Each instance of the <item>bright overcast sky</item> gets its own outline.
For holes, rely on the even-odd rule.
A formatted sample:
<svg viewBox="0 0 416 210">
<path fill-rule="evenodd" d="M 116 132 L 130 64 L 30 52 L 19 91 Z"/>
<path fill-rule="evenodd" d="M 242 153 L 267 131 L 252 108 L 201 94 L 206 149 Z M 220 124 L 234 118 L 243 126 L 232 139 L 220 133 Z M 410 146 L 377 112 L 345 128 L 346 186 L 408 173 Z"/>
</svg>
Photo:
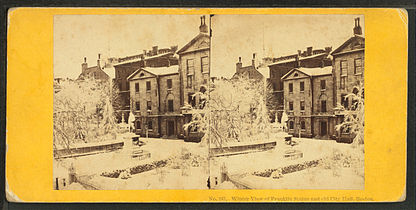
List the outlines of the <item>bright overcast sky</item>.
<svg viewBox="0 0 416 210">
<path fill-rule="evenodd" d="M 296 54 L 298 49 L 304 51 L 309 45 L 316 49 L 331 46 L 333 50 L 339 46 L 349 38 L 353 36 L 354 18 L 360 16 L 360 24 L 364 34 L 364 16 L 360 15 L 216 15 L 211 19 L 211 23 L 213 33 L 212 42 L 212 61 L 211 76 L 223 77 L 231 77 L 235 72 L 235 64 L 240 56 L 242 57 L 243 66 L 251 65 L 252 53 L 257 53 L 258 59 L 264 56 L 278 57 L 291 54 Z M 263 54 L 263 42 L 265 50 Z"/>
<path fill-rule="evenodd" d="M 100 52 L 103 57 L 123 57 L 142 53 L 144 49 L 148 50 L 157 45 L 161 48 L 177 45 L 181 48 L 199 33 L 200 15 L 56 15 L 54 19 L 54 77 L 77 78 L 81 71 L 81 65 L 83 57 L 87 57 L 88 66 L 96 66 L 97 56 Z M 257 57 L 270 56 L 275 57 L 297 53 L 298 49 L 306 51 L 306 47 L 311 46 L 315 49 L 330 46 L 334 49 L 353 35 L 354 18 L 358 16 L 364 33 L 364 17 L 360 15 L 215 15 L 212 20 L 212 29 L 213 33 L 211 51 L 212 58 L 211 65 L 211 76 L 219 76 L 231 77 L 235 71 L 235 64 L 240 55 L 244 66 L 251 64 L 252 53 L 257 53 Z M 263 54 L 263 42 L 265 50 Z"/>
<path fill-rule="evenodd" d="M 164 48 L 176 45 L 180 48 L 195 37 L 199 33 L 200 15 L 59 15 L 54 17 L 54 76 L 65 78 L 77 78 L 81 71 L 81 64 L 85 56 L 89 66 L 95 66 L 97 62 L 98 53 L 100 53 L 105 57 L 123 57 L 142 53 L 144 50 L 148 50 L 156 45 L 160 48 Z"/>
</svg>

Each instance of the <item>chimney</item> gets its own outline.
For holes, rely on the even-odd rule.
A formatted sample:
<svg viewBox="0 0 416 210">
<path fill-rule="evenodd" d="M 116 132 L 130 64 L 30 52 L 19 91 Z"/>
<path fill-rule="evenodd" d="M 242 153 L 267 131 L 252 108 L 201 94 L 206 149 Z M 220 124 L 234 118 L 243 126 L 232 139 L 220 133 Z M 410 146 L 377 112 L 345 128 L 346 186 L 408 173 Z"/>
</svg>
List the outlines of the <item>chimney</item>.
<svg viewBox="0 0 416 210">
<path fill-rule="evenodd" d="M 301 50 L 298 50 L 298 56 L 301 56 Z"/>
<path fill-rule="evenodd" d="M 307 47 L 307 56 L 311 56 L 312 54 L 312 47 Z"/>
<path fill-rule="evenodd" d="M 300 66 L 300 62 L 299 57 L 301 56 L 297 55 L 295 58 L 296 64 L 295 62 L 296 68 L 299 68 Z"/>
<path fill-rule="evenodd" d="M 252 65 L 255 69 L 256 56 L 255 52 L 254 54 L 253 52 Z"/>
<path fill-rule="evenodd" d="M 177 51 L 178 47 L 178 45 L 174 45 L 176 46 L 171 46 L 170 49 L 170 51 L 174 53 L 175 52 Z"/>
<path fill-rule="evenodd" d="M 86 62 L 86 57 L 84 57 L 84 63 L 82 63 L 82 72 L 84 72 L 88 67 L 87 60 Z"/>
<path fill-rule="evenodd" d="M 355 28 L 354 26 L 353 31 L 354 35 L 362 35 L 362 30 L 360 24 L 360 18 L 358 17 L 356 18 L 355 19 Z"/>
<path fill-rule="evenodd" d="M 325 47 L 325 51 L 328 55 L 332 50 L 332 47 Z"/>
<path fill-rule="evenodd" d="M 199 28 L 200 29 L 200 33 L 208 33 L 208 27 L 205 22 L 205 16 L 201 16 L 200 18 L 201 20 L 201 24 Z"/>
<path fill-rule="evenodd" d="M 154 46 L 153 45 L 152 50 L 153 53 L 151 54 L 156 55 L 158 54 L 158 46 Z"/>
<path fill-rule="evenodd" d="M 101 68 L 100 65 L 101 58 L 101 54 L 99 52 L 97 62 L 97 67 L 100 68 Z"/>
<path fill-rule="evenodd" d="M 143 56 L 146 56 L 147 51 L 145 50 L 143 50 Z"/>
<path fill-rule="evenodd" d="M 236 64 L 236 72 L 239 73 L 240 73 L 240 71 L 242 67 L 241 57 L 239 57 L 239 60 Z"/>
</svg>

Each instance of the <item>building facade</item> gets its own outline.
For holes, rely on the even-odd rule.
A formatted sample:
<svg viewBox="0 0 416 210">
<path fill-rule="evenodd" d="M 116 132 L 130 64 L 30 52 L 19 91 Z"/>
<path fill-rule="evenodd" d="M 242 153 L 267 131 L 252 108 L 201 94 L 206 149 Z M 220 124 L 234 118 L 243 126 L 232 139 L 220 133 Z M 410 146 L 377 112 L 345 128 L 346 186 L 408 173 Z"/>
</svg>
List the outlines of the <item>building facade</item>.
<svg viewBox="0 0 416 210">
<path fill-rule="evenodd" d="M 334 86 L 332 76 L 332 69 L 331 65 L 326 67 L 318 68 L 294 68 L 282 77 L 284 89 L 284 109 L 288 116 L 287 129 L 288 127 L 288 133 L 295 136 L 319 138 L 320 139 L 326 139 L 335 138 L 335 116 L 333 113 L 333 104 Z"/>
<path fill-rule="evenodd" d="M 81 73 L 78 77 L 77 80 L 83 80 L 87 78 L 92 78 L 96 80 L 106 82 L 114 78 L 111 78 L 111 72 L 106 72 L 107 69 L 111 67 L 111 62 L 110 64 L 107 60 L 105 61 L 101 58 L 101 54 L 98 54 L 97 64 L 96 66 L 88 67 L 87 59 L 88 58 L 84 57 L 84 61 L 81 65 Z"/>
<path fill-rule="evenodd" d="M 180 92 L 179 69 L 177 64 L 173 66 L 165 67 L 144 67 L 137 70 L 127 78 L 129 82 L 131 103 L 130 105 L 131 109 L 129 110 L 135 115 L 135 132 L 143 136 L 169 138 L 183 138 L 183 126 L 184 120 L 180 110 Z"/>
<path fill-rule="evenodd" d="M 129 82 L 127 79 L 132 73 L 139 69 L 143 67 L 165 67 L 174 65 L 178 65 L 178 58 L 174 55 L 177 50 L 177 46 L 173 46 L 169 48 L 165 48 L 159 49 L 158 46 L 154 46 L 151 50 L 144 50 L 142 54 L 124 57 L 118 59 L 118 63 L 114 64 L 115 72 L 115 83 L 118 88 L 119 92 L 120 106 L 114 109 L 116 110 L 118 122 L 122 119 L 126 120 L 130 110 L 130 91 Z M 122 117 L 123 114 L 126 117 Z"/>
<path fill-rule="evenodd" d="M 182 113 L 185 119 L 184 123 L 190 123 L 192 115 L 189 112 L 192 107 L 196 108 L 201 102 L 200 98 L 194 96 L 199 92 L 206 92 L 210 79 L 210 37 L 208 27 L 205 22 L 205 16 L 201 16 L 201 24 L 199 27 L 199 34 L 177 52 L 179 56 L 179 72 L 181 100 L 180 102 Z M 185 133 L 185 140 L 199 140 L 202 134 L 196 132 L 192 129 L 188 129 Z"/>
<path fill-rule="evenodd" d="M 241 78 L 242 77 L 252 80 L 256 80 L 261 81 L 265 79 L 268 79 L 268 72 L 264 71 L 262 71 L 263 69 L 268 71 L 268 69 L 263 68 L 262 69 L 260 65 L 256 66 L 256 55 L 254 52 L 251 65 L 245 66 L 244 67 L 242 66 L 241 57 L 239 57 L 239 60 L 236 64 L 236 71 L 234 75 L 233 75 L 231 79 Z"/>
<path fill-rule="evenodd" d="M 359 84 L 364 85 L 364 73 L 365 39 L 362 35 L 362 30 L 360 24 L 360 18 L 355 18 L 355 26 L 353 30 L 354 36 L 349 39 L 331 53 L 333 57 L 333 79 L 335 86 L 334 99 L 334 105 L 338 105 L 342 106 L 346 109 L 351 109 L 353 105 L 353 101 L 345 97 L 349 94 L 357 92 Z M 351 142 L 354 136 L 350 133 L 348 128 L 346 129 L 341 129 L 336 138 L 341 141 Z M 337 116 L 337 124 L 342 123 L 344 117 L 340 110 L 336 108 L 335 112 Z"/>
<path fill-rule="evenodd" d="M 309 47 L 304 51 L 298 50 L 298 54 L 289 55 L 271 59 L 274 61 L 268 65 L 270 73 L 270 82 L 273 93 L 273 97 L 269 97 L 271 101 L 267 103 L 270 105 L 269 109 L 272 115 L 276 116 L 280 120 L 283 112 L 284 106 L 284 90 L 283 81 L 280 79 L 291 70 L 294 68 L 299 68 L 303 67 L 308 68 L 314 68 L 330 66 L 332 65 L 332 61 L 328 56 L 332 49 L 332 47 L 327 47 L 324 49 L 319 49 L 313 50 L 313 47 Z"/>
</svg>

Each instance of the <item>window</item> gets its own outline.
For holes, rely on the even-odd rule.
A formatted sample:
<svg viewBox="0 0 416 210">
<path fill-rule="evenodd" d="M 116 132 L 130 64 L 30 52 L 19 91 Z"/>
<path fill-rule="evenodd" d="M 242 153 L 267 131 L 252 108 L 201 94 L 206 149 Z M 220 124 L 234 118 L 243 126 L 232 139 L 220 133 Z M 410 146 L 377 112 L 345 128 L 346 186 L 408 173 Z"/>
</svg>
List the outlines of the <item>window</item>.
<svg viewBox="0 0 416 210">
<path fill-rule="evenodd" d="M 302 120 L 301 123 L 301 129 L 304 130 L 306 129 L 306 125 L 305 121 Z"/>
<path fill-rule="evenodd" d="M 147 123 L 148 125 L 148 129 L 151 130 L 153 129 L 153 124 L 151 120 L 150 119 Z"/>
<path fill-rule="evenodd" d="M 305 110 L 305 101 L 300 101 L 300 110 L 303 111 Z"/>
<path fill-rule="evenodd" d="M 304 90 L 304 82 L 302 82 L 304 81 L 300 82 L 300 91 L 303 92 Z"/>
<path fill-rule="evenodd" d="M 294 121 L 289 121 L 289 129 L 293 130 L 294 128 Z"/>
<path fill-rule="evenodd" d="M 207 56 L 205 57 L 201 57 L 201 72 L 209 72 L 209 60 Z"/>
<path fill-rule="evenodd" d="M 195 107 L 196 103 L 195 100 L 195 96 L 194 98 L 193 93 L 188 93 L 188 104 L 192 106 L 193 107 Z"/>
<path fill-rule="evenodd" d="M 152 106 L 151 101 L 147 101 L 147 110 L 150 111 L 152 110 Z"/>
<path fill-rule="evenodd" d="M 293 93 L 293 83 L 289 83 L 289 93 Z"/>
<path fill-rule="evenodd" d="M 326 88 L 326 80 L 321 80 L 320 82 L 321 88 L 321 90 L 325 90 Z"/>
<path fill-rule="evenodd" d="M 341 97 L 341 105 L 346 109 L 348 109 L 349 103 L 348 105 L 349 101 L 348 103 L 348 98 L 346 98 L 346 94 L 342 94 Z"/>
<path fill-rule="evenodd" d="M 187 75 L 191 75 L 194 74 L 194 61 L 193 59 L 189 59 L 186 61 L 187 67 L 186 65 Z"/>
<path fill-rule="evenodd" d="M 135 83 L 135 92 L 138 93 L 139 91 L 139 83 Z"/>
<path fill-rule="evenodd" d="M 141 129 L 141 122 L 140 121 L 136 121 L 136 129 Z"/>
<path fill-rule="evenodd" d="M 289 110 L 292 111 L 293 111 L 293 102 L 289 102 Z"/>
<path fill-rule="evenodd" d="M 167 79 L 167 87 L 168 89 L 172 89 L 172 79 Z"/>
<path fill-rule="evenodd" d="M 354 74 L 358 74 L 362 73 L 362 58 L 358 58 L 354 60 Z"/>
<path fill-rule="evenodd" d="M 173 112 L 174 109 L 173 100 L 168 100 L 168 112 Z"/>
<path fill-rule="evenodd" d="M 138 102 L 135 102 L 135 107 L 138 112 L 140 109 L 140 102 L 136 101 Z"/>
<path fill-rule="evenodd" d="M 273 82 L 275 83 L 271 83 L 273 84 L 273 91 L 277 91 L 278 90 L 278 86 L 277 83 Z"/>
<path fill-rule="evenodd" d="M 188 75 L 187 78 L 187 87 L 190 88 L 192 87 L 193 77 L 192 75 Z"/>
<path fill-rule="evenodd" d="M 322 100 L 321 103 L 321 112 L 327 112 L 326 104 L 326 100 Z"/>
<path fill-rule="evenodd" d="M 348 68 L 347 62 L 348 61 L 344 60 L 340 62 L 340 68 L 341 66 L 340 71 L 340 75 L 343 76 L 347 76 L 347 72 Z"/>
<path fill-rule="evenodd" d="M 340 89 L 345 89 L 347 77 L 347 72 L 348 68 L 347 61 L 345 60 L 340 62 Z"/>
<path fill-rule="evenodd" d="M 150 81 L 146 81 L 146 91 L 150 91 L 151 89 L 151 82 Z"/>
</svg>

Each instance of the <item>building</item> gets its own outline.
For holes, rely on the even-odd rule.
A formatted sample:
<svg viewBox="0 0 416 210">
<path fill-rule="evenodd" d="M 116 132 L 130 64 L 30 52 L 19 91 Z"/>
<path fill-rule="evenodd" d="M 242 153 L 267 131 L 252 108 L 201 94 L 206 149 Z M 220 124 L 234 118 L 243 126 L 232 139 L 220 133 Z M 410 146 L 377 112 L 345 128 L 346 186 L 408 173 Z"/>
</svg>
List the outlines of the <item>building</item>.
<svg viewBox="0 0 416 210">
<path fill-rule="evenodd" d="M 127 79 L 132 73 L 139 69 L 143 67 L 165 67 L 174 65 L 178 65 L 178 58 L 174 55 L 177 50 L 177 46 L 173 46 L 169 48 L 165 48 L 159 49 L 158 46 L 153 46 L 151 50 L 144 50 L 141 54 L 119 58 L 117 63 L 114 64 L 115 72 L 115 83 L 119 89 L 120 107 L 115 108 L 117 118 L 119 122 L 123 119 L 125 119 L 127 123 L 127 117 L 129 113 L 130 109 L 130 91 L 129 82 Z M 122 115 L 126 116 L 123 118 Z"/>
<path fill-rule="evenodd" d="M 333 57 L 333 78 L 335 86 L 334 99 L 334 105 L 342 105 L 345 109 L 350 109 L 353 103 L 353 102 L 345 97 L 347 94 L 354 93 L 359 90 L 356 87 L 359 83 L 364 84 L 364 73 L 365 39 L 362 35 L 362 30 L 360 24 L 360 18 L 355 18 L 355 26 L 353 30 L 354 35 L 331 53 Z M 337 136 L 339 140 L 350 142 L 353 138 L 352 134 L 349 133 L 349 128 L 345 129 L 341 129 Z M 343 120 L 343 115 L 339 110 L 335 110 L 337 117 L 337 124 L 340 124 Z"/>
<path fill-rule="evenodd" d="M 179 77 L 181 86 L 180 87 L 180 103 L 182 111 L 185 117 L 185 123 L 189 123 L 192 116 L 189 111 L 192 107 L 196 108 L 201 102 L 200 98 L 194 96 L 198 92 L 206 92 L 210 78 L 210 37 L 208 27 L 205 22 L 205 16 L 201 16 L 201 23 L 199 27 L 199 34 L 177 52 L 179 56 Z M 194 139 L 197 140 L 201 138 L 201 134 L 190 129 L 184 132 L 186 140 L 190 140 Z"/>
<path fill-rule="evenodd" d="M 324 139 L 335 138 L 335 116 L 333 113 L 333 98 L 334 88 L 332 76 L 332 65 L 320 68 L 306 68 L 302 67 L 293 69 L 283 76 L 282 80 L 284 84 L 284 109 L 288 116 L 288 133 L 295 136 L 310 137 Z"/>
<path fill-rule="evenodd" d="M 101 54 L 98 54 L 97 64 L 96 66 L 88 67 L 87 59 L 88 58 L 84 57 L 84 62 L 81 64 L 82 68 L 81 74 L 78 76 L 77 80 L 83 80 L 87 78 L 92 78 L 96 80 L 108 82 L 111 79 L 113 79 L 112 75 L 114 75 L 111 68 L 112 68 L 112 64 L 110 60 L 104 59 L 101 58 Z"/>
<path fill-rule="evenodd" d="M 183 128 L 184 119 L 180 109 L 180 92 L 179 69 L 179 65 L 172 65 L 174 66 L 162 67 L 142 67 L 131 74 L 127 79 L 129 82 L 131 103 L 130 106 L 130 111 L 135 115 L 135 132 L 142 136 L 172 138 L 183 138 Z"/>
<path fill-rule="evenodd" d="M 232 79 L 240 78 L 242 77 L 247 78 L 253 80 L 263 81 L 264 79 L 268 79 L 269 72 L 267 68 L 265 68 L 261 65 L 256 65 L 256 55 L 254 52 L 251 65 L 242 67 L 241 57 L 239 57 L 239 61 L 236 64 L 236 71 L 234 75 L 233 74 Z"/>
<path fill-rule="evenodd" d="M 294 68 L 316 68 L 320 67 L 331 66 L 333 61 L 328 57 L 333 47 L 327 47 L 324 49 L 319 49 L 313 50 L 313 47 L 309 47 L 304 51 L 298 50 L 298 53 L 286 56 L 279 57 L 277 58 L 273 58 L 273 63 L 268 65 L 270 72 L 270 81 L 271 87 L 273 91 L 273 96 L 269 98 L 272 100 L 268 102 L 270 111 L 272 116 L 277 116 L 280 121 L 282 114 L 284 106 L 283 89 L 283 81 L 280 79 L 291 70 Z"/>
</svg>

